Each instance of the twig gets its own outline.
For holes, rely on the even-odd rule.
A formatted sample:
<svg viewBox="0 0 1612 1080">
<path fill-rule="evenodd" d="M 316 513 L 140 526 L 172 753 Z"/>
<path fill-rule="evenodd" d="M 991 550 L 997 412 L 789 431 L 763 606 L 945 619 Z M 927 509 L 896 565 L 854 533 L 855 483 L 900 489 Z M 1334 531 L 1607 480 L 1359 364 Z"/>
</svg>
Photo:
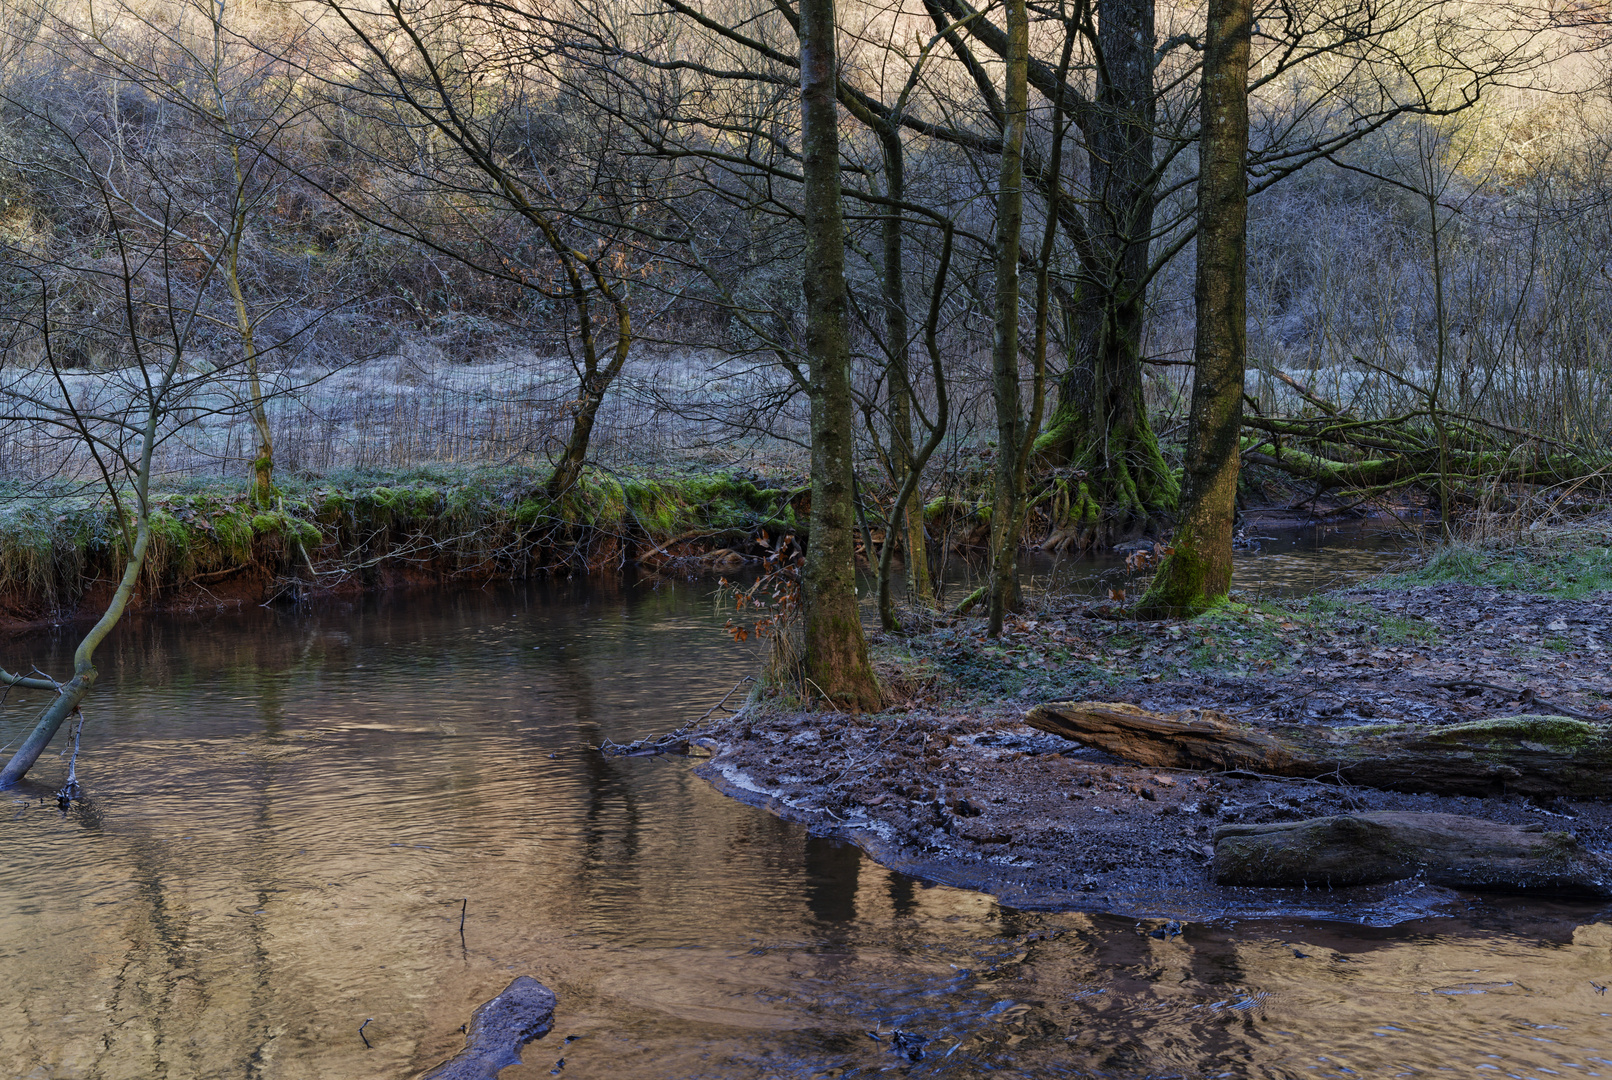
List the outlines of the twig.
<svg viewBox="0 0 1612 1080">
<path fill-rule="evenodd" d="M 831 707 L 840 711 L 845 712 L 821 687 L 808 677 L 803 680 L 819 693 L 823 698 Z"/>
<path fill-rule="evenodd" d="M 364 1029 L 368 1023 L 372 1022 L 373 1018 L 367 1018 L 363 1023 L 358 1030 L 361 1038 L 364 1042 L 366 1048 L 372 1048 L 372 1044 L 369 1043 L 367 1037 L 364 1033 Z"/>
<path fill-rule="evenodd" d="M 709 709 L 692 723 L 697 724 L 702 722 L 724 706 L 726 701 L 745 683 L 755 681 L 754 676 L 745 676 L 734 685 L 723 697 L 718 703 Z"/>
<path fill-rule="evenodd" d="M 892 732 L 876 744 L 859 758 L 850 758 L 846 767 L 834 777 L 824 782 L 827 786 L 834 784 L 846 776 L 853 769 L 858 765 L 864 763 L 880 750 L 900 732 L 905 720 L 898 720 Z"/>
<path fill-rule="evenodd" d="M 78 717 L 78 722 L 74 731 L 72 753 L 70 760 L 68 776 L 66 782 L 56 794 L 59 807 L 64 812 L 69 809 L 71 801 L 81 796 L 81 789 L 76 779 L 76 762 L 84 718 L 81 710 L 75 710 Z"/>
</svg>

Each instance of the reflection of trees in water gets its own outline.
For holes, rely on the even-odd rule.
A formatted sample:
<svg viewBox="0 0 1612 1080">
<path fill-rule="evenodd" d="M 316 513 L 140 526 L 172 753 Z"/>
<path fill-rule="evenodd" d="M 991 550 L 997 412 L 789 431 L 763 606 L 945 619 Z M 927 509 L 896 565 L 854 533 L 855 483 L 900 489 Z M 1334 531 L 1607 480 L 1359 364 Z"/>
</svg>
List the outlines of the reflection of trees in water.
<svg viewBox="0 0 1612 1080">
<path fill-rule="evenodd" d="M 857 910 L 856 899 L 858 879 L 862 858 L 860 850 L 848 843 L 809 834 L 805 839 L 804 856 L 806 875 L 806 907 L 811 915 L 832 938 L 844 937 L 846 926 L 856 920 Z"/>
<path fill-rule="evenodd" d="M 67 917 L 99 918 L 91 947 L 57 949 L 50 943 L 56 936 L 48 925 L 35 928 L 40 943 L 33 959 L 49 969 L 31 976 L 40 983 L 25 996 L 24 1012 L 37 1012 L 29 1031 L 50 1042 L 34 1060 L 87 1058 L 87 1076 L 182 1077 L 224 1075 L 263 1077 L 275 1031 L 270 1019 L 274 996 L 265 920 L 246 915 L 225 930 L 217 920 L 230 913 L 209 909 L 207 898 L 194 895 L 194 868 L 171 840 L 142 827 L 129 831 L 108 830 L 100 806 L 92 801 L 76 805 L 70 816 L 93 844 L 95 877 L 110 875 L 129 881 L 116 903 L 91 911 L 60 905 Z M 262 906 L 275 897 L 279 868 L 265 843 L 241 867 L 257 884 L 240 892 Z M 254 797 L 260 822 L 271 817 L 272 778 L 265 776 Z M 73 1013 L 100 1019 L 81 1034 L 63 1027 Z"/>
<path fill-rule="evenodd" d="M 320 1062 L 345 1061 L 346 1012 L 387 1016 L 396 1043 L 416 1038 L 420 1011 L 435 1008 L 440 963 L 548 962 L 540 942 L 613 923 L 629 936 L 700 937 L 702 927 L 766 926 L 755 905 L 778 905 L 786 935 L 805 922 L 787 898 L 805 905 L 800 830 L 723 799 L 676 762 L 612 762 L 580 749 L 635 723 L 659 729 L 705 708 L 679 686 L 730 685 L 747 657 L 723 636 L 697 588 L 600 588 L 579 581 L 496 592 L 378 598 L 305 610 L 255 611 L 206 619 L 136 617 L 107 651 L 108 692 L 90 716 L 81 768 L 92 800 L 72 812 L 97 847 L 66 840 L 67 867 L 22 866 L 5 894 L 40 887 L 54 897 L 46 915 L 0 917 L 19 937 L 50 938 L 44 927 L 70 924 L 95 937 L 27 954 L 36 1034 L 0 1032 L 0 1069 L 57 1053 L 18 1051 L 18 1038 L 48 1039 L 108 1076 L 319 1076 Z M 132 882 L 121 907 L 101 909 L 51 874 Z M 660 709 L 623 701 L 628 675 L 658 690 Z M 471 897 L 467 953 L 452 928 L 463 896 Z M 658 684 L 660 669 L 675 669 L 682 683 Z"/>
</svg>

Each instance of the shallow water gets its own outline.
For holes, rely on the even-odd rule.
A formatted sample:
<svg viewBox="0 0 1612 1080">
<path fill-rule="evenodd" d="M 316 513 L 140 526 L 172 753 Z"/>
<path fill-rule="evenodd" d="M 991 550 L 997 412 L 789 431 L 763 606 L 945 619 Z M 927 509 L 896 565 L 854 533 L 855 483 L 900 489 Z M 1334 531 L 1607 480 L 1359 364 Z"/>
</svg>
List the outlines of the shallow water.
<svg viewBox="0 0 1612 1080">
<path fill-rule="evenodd" d="M 1407 561 L 1408 541 L 1405 529 L 1390 521 L 1367 519 L 1340 523 L 1320 522 L 1299 527 L 1253 526 L 1246 530 L 1251 546 L 1235 552 L 1233 588 L 1252 598 L 1300 596 L 1359 583 L 1375 575 L 1393 570 Z M 1026 590 L 1103 597 L 1111 590 L 1125 591 L 1133 598 L 1146 589 L 1152 570 L 1128 571 L 1124 555 L 1111 552 L 1064 557 L 1036 553 L 1026 556 L 1021 565 Z M 978 584 L 983 565 L 953 556 L 944 567 L 950 588 L 946 596 L 959 599 Z"/>
<path fill-rule="evenodd" d="M 1473 901 L 1461 917 L 1376 929 L 1335 924 L 1216 921 L 1156 940 L 1118 916 L 1013 912 L 980 895 L 893 875 L 849 849 L 717 795 L 677 760 L 601 758 L 586 746 L 661 731 L 703 711 L 750 669 L 752 651 L 724 637 L 705 582 L 646 586 L 596 581 L 401 595 L 290 612 L 255 609 L 196 620 L 130 619 L 107 645 L 78 764 L 89 798 L 63 816 L 49 794 L 66 774 L 65 758 L 44 758 L 30 787 L 7 792 L 0 862 L 0 1075 L 27 1077 L 403 1077 L 452 1053 L 471 1009 L 523 973 L 560 993 L 558 1024 L 505 1078 L 550 1076 L 633 1077 L 1046 1076 L 1612 1075 L 1612 1002 L 1593 989 L 1612 980 L 1612 932 L 1590 907 Z M 66 632 L 10 642 L 7 655 L 59 672 L 72 641 Z M 890 1048 L 896 1027 L 927 1040 L 916 1064 Z M 14 694 L 1 742 L 22 728 Z"/>
</svg>

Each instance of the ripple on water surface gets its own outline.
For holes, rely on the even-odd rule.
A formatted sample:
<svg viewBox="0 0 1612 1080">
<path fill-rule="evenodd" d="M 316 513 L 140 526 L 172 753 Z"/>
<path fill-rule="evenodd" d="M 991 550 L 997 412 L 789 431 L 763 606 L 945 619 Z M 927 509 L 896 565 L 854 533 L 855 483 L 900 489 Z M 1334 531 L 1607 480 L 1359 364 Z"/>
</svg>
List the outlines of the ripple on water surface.
<svg viewBox="0 0 1612 1080">
<path fill-rule="evenodd" d="M 1293 922 L 1189 925 L 1181 936 L 1158 941 L 1119 917 L 1013 912 L 978 894 L 925 885 L 881 869 L 851 850 L 716 795 L 676 760 L 604 760 L 584 747 L 659 731 L 703 709 L 750 669 L 750 648 L 727 641 L 704 584 L 654 588 L 592 583 L 407 596 L 288 613 L 250 612 L 207 621 L 130 620 L 109 644 L 78 767 L 92 797 L 63 817 L 48 796 L 66 761 L 45 758 L 34 787 L 10 792 L 0 862 L 0 1075 L 51 1077 L 402 1077 L 453 1052 L 470 1010 L 523 972 L 554 986 L 562 1001 L 556 1029 L 504 1077 L 576 1077 L 813 1077 L 871 1075 L 1137 1076 L 1612 1075 L 1608 999 L 1593 989 L 1612 978 L 1612 933 L 1587 908 L 1474 904 L 1467 918 L 1381 929 Z M 23 642 L 27 662 L 59 669 L 68 638 Z"/>
</svg>

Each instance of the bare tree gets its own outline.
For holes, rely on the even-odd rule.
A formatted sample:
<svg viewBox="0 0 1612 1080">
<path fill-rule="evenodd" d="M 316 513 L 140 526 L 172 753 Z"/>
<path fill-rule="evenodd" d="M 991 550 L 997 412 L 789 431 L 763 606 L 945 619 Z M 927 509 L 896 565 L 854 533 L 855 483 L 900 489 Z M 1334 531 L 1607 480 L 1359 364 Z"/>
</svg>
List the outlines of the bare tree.
<svg viewBox="0 0 1612 1080">
<path fill-rule="evenodd" d="M 521 124 L 565 78 L 545 65 L 542 26 L 512 7 L 452 7 L 388 0 L 369 6 L 327 0 L 322 5 L 346 31 L 328 36 L 319 65 L 305 68 L 304 76 L 332 89 L 325 120 L 331 135 L 343 139 L 358 167 L 392 177 L 387 185 L 364 183 L 358 175 L 321 183 L 324 192 L 359 219 L 464 265 L 476 273 L 567 307 L 577 383 L 568 432 L 558 449 L 546 492 L 556 500 L 571 496 L 582 476 L 598 411 L 629 358 L 635 339 L 634 288 L 659 262 L 662 220 L 646 212 L 659 195 L 652 175 L 632 172 L 631 159 L 606 131 L 581 146 L 581 160 L 567 160 L 564 149 L 522 140 Z M 367 121 L 356 138 L 340 129 L 354 109 Z M 533 231 L 535 245 L 510 232 L 498 219 L 510 219 Z"/>
<path fill-rule="evenodd" d="M 25 126 L 24 152 L 11 152 L 5 162 L 36 188 L 53 192 L 57 227 L 7 244 L 1 261 L 10 287 L 0 311 L 0 426 L 52 439 L 60 446 L 58 479 L 78 491 L 102 492 L 114 530 L 106 545 L 117 583 L 105 609 L 77 646 L 70 678 L 0 672 L 0 683 L 54 692 L 31 731 L 0 772 L 0 787 L 15 784 L 28 772 L 63 723 L 78 711 L 99 677 L 93 656 L 135 598 L 152 547 L 153 489 L 158 450 L 200 422 L 240 414 L 255 369 L 245 356 L 222 357 L 206 343 L 214 290 L 231 256 L 232 236 L 215 230 L 193 196 L 194 178 L 142 124 L 152 120 L 106 114 L 80 97 L 72 80 L 43 103 L 11 98 L 6 103 Z"/>
<path fill-rule="evenodd" d="M 295 85 L 282 58 L 299 50 L 298 40 L 276 40 L 274 50 L 255 48 L 244 39 L 230 0 L 203 0 L 178 6 L 160 23 L 147 11 L 119 0 L 107 0 L 89 6 L 82 26 L 64 21 L 54 27 L 61 57 L 81 69 L 134 88 L 167 109 L 168 138 L 188 151 L 191 167 L 187 170 L 188 232 L 172 234 L 203 262 L 221 250 L 216 280 L 228 303 L 198 307 L 199 318 L 234 335 L 244 376 L 240 409 L 249 421 L 256 441 L 250 464 L 253 503 L 265 509 L 274 502 L 274 437 L 268 413 L 264 365 L 284 341 L 264 341 L 264 325 L 290 307 L 329 308 L 325 300 L 289 291 L 267 296 L 259 283 L 273 273 L 255 264 L 266 246 L 261 239 L 265 216 L 287 186 L 288 174 L 272 159 L 287 130 L 300 122 L 300 110 L 294 103 Z M 123 204 L 130 213 L 148 217 L 147 226 L 159 234 L 173 227 L 159 209 L 128 198 Z"/>
</svg>

